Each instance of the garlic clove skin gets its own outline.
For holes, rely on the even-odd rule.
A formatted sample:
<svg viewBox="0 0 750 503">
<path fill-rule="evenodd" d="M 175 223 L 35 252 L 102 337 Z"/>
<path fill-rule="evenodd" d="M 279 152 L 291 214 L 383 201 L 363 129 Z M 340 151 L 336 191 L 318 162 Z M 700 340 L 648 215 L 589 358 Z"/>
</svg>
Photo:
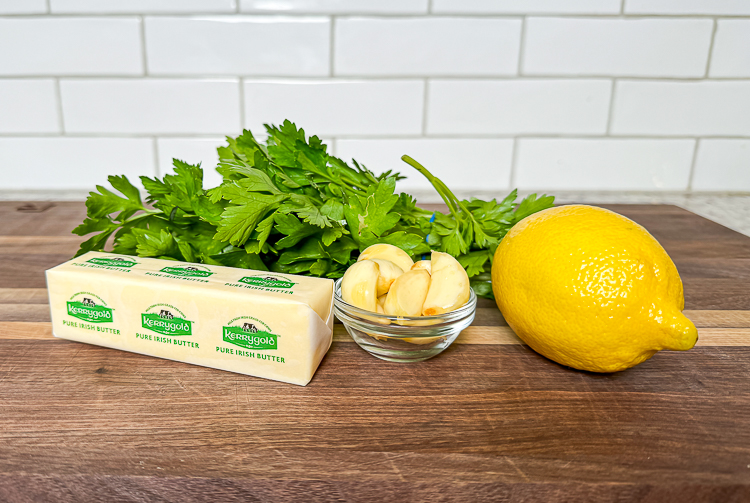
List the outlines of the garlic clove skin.
<svg viewBox="0 0 750 503">
<path fill-rule="evenodd" d="M 377 263 L 369 260 L 364 260 L 354 264 L 347 269 L 342 280 L 341 287 L 341 296 L 344 301 L 359 308 L 374 312 L 377 312 L 377 286 L 379 274 L 379 267 Z"/>
<path fill-rule="evenodd" d="M 391 262 L 400 268 L 405 272 L 410 270 L 413 264 L 413 261 L 407 253 L 401 249 L 393 245 L 382 243 L 378 244 L 372 245 L 364 250 L 359 256 L 358 261 L 376 259 L 386 260 Z"/>
<path fill-rule="evenodd" d="M 452 311 L 464 305 L 470 299 L 470 285 L 468 276 L 465 270 L 457 260 L 449 254 L 433 251 L 431 257 L 431 284 L 422 308 L 422 316 L 432 316 Z"/>
<path fill-rule="evenodd" d="M 409 270 L 400 276 L 394 281 L 388 294 L 387 295 L 384 307 L 385 313 L 392 316 L 420 316 L 422 311 L 422 307 L 428 292 L 431 281 L 430 274 L 422 269 L 417 270 Z"/>
</svg>

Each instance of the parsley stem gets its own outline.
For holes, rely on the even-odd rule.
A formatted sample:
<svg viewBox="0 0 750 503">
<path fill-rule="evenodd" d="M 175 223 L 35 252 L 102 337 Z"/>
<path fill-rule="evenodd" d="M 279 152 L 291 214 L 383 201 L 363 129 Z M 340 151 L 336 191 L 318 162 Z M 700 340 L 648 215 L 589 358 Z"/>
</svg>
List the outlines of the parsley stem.
<svg viewBox="0 0 750 503">
<path fill-rule="evenodd" d="M 129 223 L 149 216 L 164 213 L 160 210 L 156 209 L 150 209 L 144 208 L 143 213 L 139 213 L 132 216 L 124 220 L 121 224 Z"/>
<path fill-rule="evenodd" d="M 480 228 L 479 224 L 472 213 L 468 209 L 452 192 L 441 180 L 433 175 L 423 166 L 408 155 L 402 155 L 402 160 L 416 169 L 426 177 L 441 196 L 448 206 L 457 224 L 457 229 L 462 224 L 468 225 L 470 236 L 474 235 L 475 229 Z M 460 216 L 462 212 L 464 217 Z"/>
<path fill-rule="evenodd" d="M 458 223 L 461 219 L 456 208 L 457 198 L 445 185 L 442 181 L 433 175 L 422 165 L 408 155 L 404 155 L 400 158 L 408 164 L 413 167 L 427 178 L 444 201 L 448 207 L 451 213 Z"/>
</svg>

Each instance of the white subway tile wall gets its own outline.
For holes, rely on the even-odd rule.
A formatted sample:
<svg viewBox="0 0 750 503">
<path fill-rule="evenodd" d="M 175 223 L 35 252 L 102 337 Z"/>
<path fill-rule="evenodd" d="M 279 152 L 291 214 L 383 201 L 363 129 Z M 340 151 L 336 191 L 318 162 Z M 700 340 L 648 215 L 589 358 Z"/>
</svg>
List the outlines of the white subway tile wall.
<svg viewBox="0 0 750 503">
<path fill-rule="evenodd" d="M 431 80 L 428 85 L 427 132 L 437 134 L 501 134 L 506 135 L 529 134 L 604 134 L 606 130 L 611 88 L 611 81 L 602 79 L 561 79 L 543 80 L 513 79 L 509 80 Z"/>
<path fill-rule="evenodd" d="M 258 81 L 246 80 L 244 85 L 245 127 L 263 132 L 263 123 L 279 124 L 289 118 L 305 129 L 309 134 L 333 136 L 368 135 L 419 135 L 422 130 L 422 120 L 424 85 L 420 80 L 306 80 L 294 80 Z"/>
<path fill-rule="evenodd" d="M 240 116 L 239 81 L 235 79 L 115 79 L 99 80 L 83 79 L 77 80 L 61 79 L 60 86 L 65 131 L 73 133 L 150 134 L 221 134 L 226 131 L 238 131 L 240 127 Z"/>
<path fill-rule="evenodd" d="M 400 19 L 384 18 L 342 18 L 336 22 L 334 67 L 337 74 L 363 76 L 401 75 L 408 76 L 515 75 L 518 65 L 521 25 L 521 20 L 503 19 L 457 18 L 434 17 L 430 18 L 404 18 Z"/>
<path fill-rule="evenodd" d="M 526 20 L 525 49 L 523 71 L 530 75 L 613 76 L 663 77 L 701 77 L 705 73 L 714 21 L 707 19 L 616 19 L 532 17 Z"/>
<path fill-rule="evenodd" d="M 538 14 L 542 13 L 549 14 L 619 14 L 622 0 L 493 0 L 432 0 L 432 13 L 499 14 Z"/>
<path fill-rule="evenodd" d="M 39 18 L 0 18 L 0 75 L 9 76 L 42 75 L 46 76 L 67 75 L 141 75 L 143 71 L 140 31 L 141 21 L 136 18 L 110 18 L 98 17 L 58 18 L 50 16 Z"/>
<path fill-rule="evenodd" d="M 324 17 L 299 19 L 288 17 L 259 16 L 255 17 L 221 17 L 182 18 L 178 17 L 159 17 L 147 18 L 145 22 L 146 50 L 149 73 L 155 75 L 223 75 L 276 76 L 325 76 L 329 75 L 330 20 Z"/>
<path fill-rule="evenodd" d="M 649 14 L 672 15 L 691 15 L 695 14 L 714 15 L 750 15 L 750 3 L 745 0 L 625 0 L 624 11 L 627 14 Z"/>
<path fill-rule="evenodd" d="M 709 75 L 713 77 L 750 77 L 750 50 L 746 49 L 750 46 L 750 19 L 718 20 L 714 44 L 714 53 Z"/>
<path fill-rule="evenodd" d="M 750 81 L 716 81 L 668 82 L 629 81 L 617 81 L 615 98 L 612 111 L 613 115 L 612 130 L 613 134 L 682 136 L 750 136 Z"/>
<path fill-rule="evenodd" d="M 32 188 L 36 190 L 51 189 L 70 189 L 93 188 L 97 184 L 105 184 L 107 177 L 112 174 L 124 174 L 133 182 L 139 185 L 139 175 L 154 176 L 156 172 L 153 150 L 153 140 L 146 138 L 87 138 L 65 137 L 19 137 L 17 138 L 0 138 L 0 160 L 4 169 L 9 166 L 23 169 L 7 170 L 13 176 L 4 176 L 2 188 L 13 190 Z"/>
<path fill-rule="evenodd" d="M 293 13 L 356 14 L 362 13 L 373 14 L 427 14 L 429 0 L 300 0 L 240 0 L 240 11 L 245 12 L 270 13 L 288 12 Z"/>
<path fill-rule="evenodd" d="M 42 14 L 47 12 L 47 5 L 46 0 L 0 0 L 0 15 L 9 14 Z"/>
<path fill-rule="evenodd" d="M 678 191 L 688 189 L 691 164 L 695 143 L 692 139 L 666 140 L 644 139 L 529 139 L 518 140 L 517 164 L 518 170 L 516 183 L 520 189 L 574 190 L 578 189 L 643 191 L 648 190 Z"/>
<path fill-rule="evenodd" d="M 693 188 L 697 190 L 716 191 L 745 192 L 750 191 L 750 139 L 735 140 L 731 139 L 701 139 L 699 143 L 693 182 Z"/>
<path fill-rule="evenodd" d="M 236 0 L 49 0 L 51 12 L 55 14 L 88 13 L 185 13 L 187 14 L 235 12 L 237 7 Z"/>
<path fill-rule="evenodd" d="M 9 79 L 0 81 L 0 133 L 61 133 L 56 94 L 56 82 L 52 79 Z"/>
<path fill-rule="evenodd" d="M 0 0 L 0 191 L 91 189 L 112 174 L 161 176 L 172 170 L 172 157 L 204 165 L 206 186 L 219 184 L 216 147 L 245 127 L 264 138 L 263 124 L 290 120 L 328 141 L 330 151 L 347 160 L 355 158 L 375 171 L 396 170 L 409 176 L 398 184 L 401 190 L 428 191 L 429 185 L 399 158 L 408 153 L 462 193 L 510 190 L 590 191 L 750 191 L 750 0 Z"/>
</svg>

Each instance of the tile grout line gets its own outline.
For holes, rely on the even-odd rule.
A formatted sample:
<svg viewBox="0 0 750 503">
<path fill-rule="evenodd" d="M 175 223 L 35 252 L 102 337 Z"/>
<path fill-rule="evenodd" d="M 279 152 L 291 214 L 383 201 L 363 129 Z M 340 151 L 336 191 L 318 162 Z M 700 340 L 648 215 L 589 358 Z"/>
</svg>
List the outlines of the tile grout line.
<svg viewBox="0 0 750 503">
<path fill-rule="evenodd" d="M 711 65 L 714 46 L 717 31 L 718 27 L 718 21 L 714 17 L 713 22 L 712 32 L 710 41 L 704 78 L 708 78 Z"/>
<path fill-rule="evenodd" d="M 148 76 L 147 52 L 146 47 L 145 22 L 144 15 L 143 17 L 142 15 L 137 18 L 139 19 L 140 35 L 141 50 L 143 78 Z"/>
<path fill-rule="evenodd" d="M 60 135 L 65 137 L 65 125 L 63 113 L 62 98 L 60 80 L 59 78 L 55 78 L 54 80 L 57 110 L 58 116 L 58 125 L 60 129 Z"/>
<path fill-rule="evenodd" d="M 695 174 L 695 168 L 697 161 L 697 156 L 699 148 L 700 139 L 695 137 L 695 144 L 693 149 L 693 153 L 692 160 L 689 173 L 688 184 L 686 190 L 687 193 L 693 193 L 693 182 Z"/>
<path fill-rule="evenodd" d="M 615 99 L 616 89 L 616 85 L 617 79 L 613 77 L 612 82 L 610 96 L 610 100 L 608 112 L 607 122 L 605 136 L 609 137 L 611 134 L 611 130 L 613 122 L 614 114 Z"/>
<path fill-rule="evenodd" d="M 46 14 L 50 15 L 51 13 L 51 0 L 45 0 L 46 8 Z"/>
<path fill-rule="evenodd" d="M 621 0 L 620 7 L 620 15 L 623 16 L 624 16 L 625 12 L 624 14 L 625 1 L 627 0 Z"/>
<path fill-rule="evenodd" d="M 518 62 L 517 67 L 516 76 L 521 78 L 523 69 L 523 61 L 525 49 L 526 27 L 526 15 L 521 20 L 521 26 L 519 46 Z"/>
<path fill-rule="evenodd" d="M 433 14 L 433 0 L 428 0 L 428 4 L 427 15 Z"/>
</svg>

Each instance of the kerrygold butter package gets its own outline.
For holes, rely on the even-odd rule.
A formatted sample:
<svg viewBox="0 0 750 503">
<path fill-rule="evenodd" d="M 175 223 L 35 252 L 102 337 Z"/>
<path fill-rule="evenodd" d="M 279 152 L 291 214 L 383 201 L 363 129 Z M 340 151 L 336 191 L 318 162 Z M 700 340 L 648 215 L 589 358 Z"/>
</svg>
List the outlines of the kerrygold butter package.
<svg viewBox="0 0 750 503">
<path fill-rule="evenodd" d="M 333 280 L 128 256 L 97 252 L 90 252 L 46 271 L 54 336 L 63 338 L 301 385 L 308 383 L 331 344 L 333 321 Z"/>
</svg>

